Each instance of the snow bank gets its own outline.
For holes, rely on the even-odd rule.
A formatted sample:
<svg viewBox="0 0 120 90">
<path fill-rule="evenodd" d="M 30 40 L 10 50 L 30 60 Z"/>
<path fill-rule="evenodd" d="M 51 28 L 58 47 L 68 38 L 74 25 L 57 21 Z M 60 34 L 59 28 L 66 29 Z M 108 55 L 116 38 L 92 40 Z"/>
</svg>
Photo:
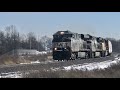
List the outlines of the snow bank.
<svg viewBox="0 0 120 90">
<path fill-rule="evenodd" d="M 40 63 L 40 62 L 38 59 L 37 61 L 33 61 L 29 64 Z"/>
<path fill-rule="evenodd" d="M 37 50 L 36 54 L 39 55 L 47 54 L 47 51 L 43 51 L 39 52 Z"/>
<path fill-rule="evenodd" d="M 98 70 L 103 69 L 110 67 L 110 66 L 118 63 L 119 61 L 120 63 L 120 59 L 115 59 L 114 61 L 110 60 L 101 62 L 97 63 L 99 62 L 89 63 L 88 63 L 81 65 L 82 64 L 68 66 L 67 67 L 63 67 L 65 71 L 66 70 L 80 70 L 87 71 L 85 70 L 91 71 L 89 70 L 100 69 Z"/>
<path fill-rule="evenodd" d="M 80 70 L 84 71 L 89 70 L 87 71 L 98 69 L 98 70 L 107 68 L 111 66 L 112 65 L 114 65 L 120 62 L 120 58 L 115 58 L 115 60 L 111 60 L 100 62 L 88 63 L 73 65 L 59 68 L 50 68 L 54 71 L 61 70 L 67 70 L 65 71 L 74 70 Z"/>
<path fill-rule="evenodd" d="M 53 51 L 51 50 L 47 51 L 40 51 L 42 52 L 36 51 L 37 56 L 38 55 L 46 55 L 47 53 L 51 53 Z"/>
</svg>

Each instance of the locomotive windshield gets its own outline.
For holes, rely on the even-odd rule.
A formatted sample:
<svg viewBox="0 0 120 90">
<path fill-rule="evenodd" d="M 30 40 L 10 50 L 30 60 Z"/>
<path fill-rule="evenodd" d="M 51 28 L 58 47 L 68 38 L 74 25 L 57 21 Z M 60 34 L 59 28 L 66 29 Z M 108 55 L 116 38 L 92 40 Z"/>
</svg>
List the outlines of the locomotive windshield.
<svg viewBox="0 0 120 90">
<path fill-rule="evenodd" d="M 70 42 L 71 40 L 72 34 L 66 34 L 62 35 L 53 35 L 53 42 Z"/>
</svg>

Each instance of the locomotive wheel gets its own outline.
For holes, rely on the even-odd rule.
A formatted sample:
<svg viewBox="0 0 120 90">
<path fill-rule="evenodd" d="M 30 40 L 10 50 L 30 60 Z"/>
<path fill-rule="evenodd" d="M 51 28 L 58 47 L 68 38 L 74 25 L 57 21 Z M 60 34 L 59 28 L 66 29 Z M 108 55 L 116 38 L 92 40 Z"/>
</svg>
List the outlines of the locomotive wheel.
<svg viewBox="0 0 120 90">
<path fill-rule="evenodd" d="M 89 57 L 88 53 L 86 52 L 85 54 L 85 58 L 88 59 Z"/>
<path fill-rule="evenodd" d="M 105 57 L 105 52 L 103 50 L 102 55 L 102 57 Z"/>
<path fill-rule="evenodd" d="M 95 58 L 95 54 L 96 53 L 92 52 L 92 58 Z"/>
<path fill-rule="evenodd" d="M 91 58 L 91 54 L 92 53 L 88 52 L 88 58 Z"/>
<path fill-rule="evenodd" d="M 104 57 L 104 52 L 101 52 L 101 57 Z"/>
<path fill-rule="evenodd" d="M 106 56 L 108 56 L 108 52 L 106 50 L 105 55 Z"/>
<path fill-rule="evenodd" d="M 93 54 L 94 53 L 90 52 L 89 53 L 90 58 L 93 58 Z"/>
<path fill-rule="evenodd" d="M 76 59 L 76 55 L 74 54 L 71 55 L 71 60 L 75 60 Z"/>
</svg>

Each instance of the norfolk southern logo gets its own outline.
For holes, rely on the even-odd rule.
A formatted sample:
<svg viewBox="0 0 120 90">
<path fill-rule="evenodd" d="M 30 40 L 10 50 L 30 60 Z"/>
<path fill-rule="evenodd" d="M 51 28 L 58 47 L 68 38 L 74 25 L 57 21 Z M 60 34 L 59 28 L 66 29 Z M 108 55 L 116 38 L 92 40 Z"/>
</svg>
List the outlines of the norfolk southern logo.
<svg viewBox="0 0 120 90">
<path fill-rule="evenodd" d="M 58 43 L 57 46 L 62 47 L 66 47 L 67 45 L 67 43 Z"/>
</svg>

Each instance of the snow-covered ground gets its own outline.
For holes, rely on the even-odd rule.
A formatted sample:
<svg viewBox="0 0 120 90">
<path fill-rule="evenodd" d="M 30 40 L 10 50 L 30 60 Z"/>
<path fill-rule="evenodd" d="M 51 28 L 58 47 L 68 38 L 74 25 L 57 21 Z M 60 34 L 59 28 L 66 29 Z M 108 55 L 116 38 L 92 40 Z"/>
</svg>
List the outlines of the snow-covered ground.
<svg viewBox="0 0 120 90">
<path fill-rule="evenodd" d="M 98 69 L 103 69 L 113 66 L 111 65 L 115 65 L 119 63 L 120 63 L 120 58 L 116 57 L 115 60 L 111 60 L 100 62 L 88 63 L 73 65 L 69 66 L 65 66 L 56 68 L 52 68 L 50 69 L 54 71 L 63 70 L 67 71 L 72 70 L 80 70 L 84 71 L 88 70 L 89 71 L 97 69 L 100 70 Z M 21 72 L 17 71 L 19 72 L 14 72 L 2 73 L 0 74 L 0 78 L 22 78 L 22 72 Z M 38 61 L 35 62 L 31 62 L 31 64 L 36 63 L 42 63 Z M 48 63 L 47 61 L 46 63 Z"/>
<path fill-rule="evenodd" d="M 2 73 L 0 74 L 0 78 L 22 78 L 22 73 L 18 71 L 19 72 L 14 72 Z"/>
<path fill-rule="evenodd" d="M 53 50 L 41 51 L 41 52 L 36 50 L 35 54 L 38 55 L 46 55 L 47 53 L 51 53 L 52 51 Z"/>
<path fill-rule="evenodd" d="M 36 51 L 36 55 L 40 55 L 47 54 L 47 51 L 40 51 L 42 52 Z"/>
<path fill-rule="evenodd" d="M 29 63 L 19 63 L 22 64 L 35 64 L 39 63 L 42 64 L 53 63 L 53 61 L 44 61 L 40 62 L 38 59 L 37 61 L 33 61 Z"/>
<path fill-rule="evenodd" d="M 110 60 L 101 62 L 87 63 L 74 65 L 63 67 L 65 66 L 58 68 L 52 68 L 50 69 L 54 71 L 61 70 L 67 70 L 65 71 L 74 70 L 80 70 L 84 71 L 89 70 L 87 71 L 98 69 L 98 70 L 107 68 L 111 66 L 119 63 L 120 62 L 120 58 L 115 58 L 115 60 Z"/>
</svg>

